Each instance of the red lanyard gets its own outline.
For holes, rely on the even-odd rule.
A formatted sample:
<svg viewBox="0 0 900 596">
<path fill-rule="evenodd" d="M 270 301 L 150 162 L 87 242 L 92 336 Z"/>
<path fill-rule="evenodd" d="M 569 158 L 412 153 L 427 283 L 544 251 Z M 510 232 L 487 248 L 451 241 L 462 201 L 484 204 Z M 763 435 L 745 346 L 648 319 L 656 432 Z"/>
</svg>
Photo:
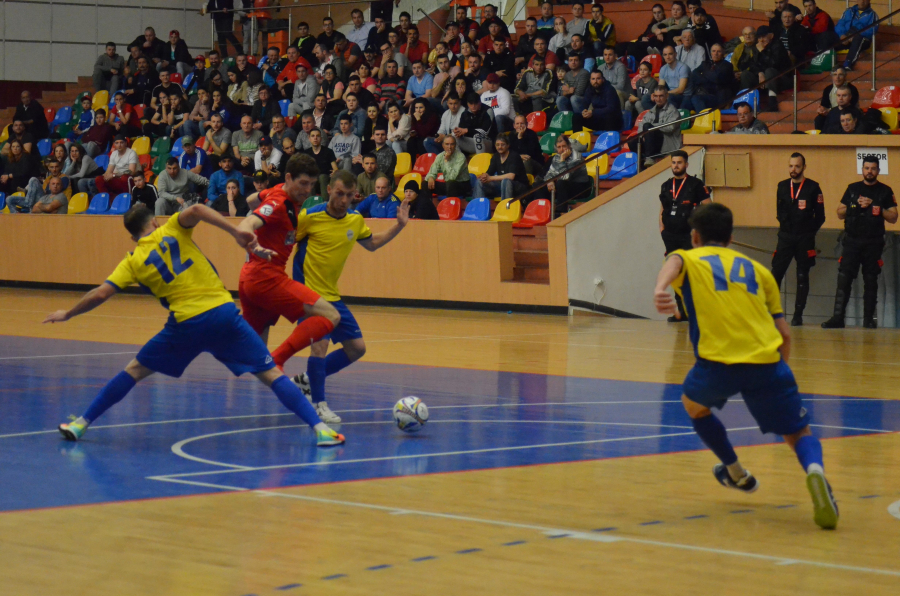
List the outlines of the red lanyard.
<svg viewBox="0 0 900 596">
<path fill-rule="evenodd" d="M 673 200 L 677 201 L 678 196 L 680 193 L 687 179 L 687 175 L 682 181 L 680 187 L 679 185 L 678 190 L 676 193 L 675 186 L 675 180 L 673 177 L 672 184 L 672 188 Z"/>
<path fill-rule="evenodd" d="M 803 184 L 805 184 L 805 178 L 804 181 L 800 183 L 799 187 L 797 188 L 796 197 L 794 191 L 793 181 L 790 181 L 790 187 L 792 200 L 796 200 L 799 196 L 800 193 L 802 189 Z"/>
</svg>

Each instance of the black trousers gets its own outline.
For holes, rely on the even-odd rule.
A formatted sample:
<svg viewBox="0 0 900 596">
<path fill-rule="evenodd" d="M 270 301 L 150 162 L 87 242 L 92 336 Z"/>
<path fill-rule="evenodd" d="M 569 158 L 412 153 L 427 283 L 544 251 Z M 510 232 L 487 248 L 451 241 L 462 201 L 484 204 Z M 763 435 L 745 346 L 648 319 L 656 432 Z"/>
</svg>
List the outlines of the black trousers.
<svg viewBox="0 0 900 596">
<path fill-rule="evenodd" d="M 680 234 L 668 232 L 664 229 L 661 234 L 665 247 L 665 256 L 676 250 L 689 250 L 693 248 L 690 234 Z M 676 293 L 675 297 L 676 305 L 680 314 L 682 319 L 686 319 L 687 315 L 681 297 Z"/>
<path fill-rule="evenodd" d="M 772 259 L 771 271 L 779 288 L 792 259 L 796 261 L 796 283 L 795 316 L 802 315 L 805 308 L 809 292 L 809 271 L 815 264 L 816 253 L 815 244 L 815 234 L 793 235 L 783 235 L 779 234 L 777 247 Z"/>
<path fill-rule="evenodd" d="M 864 285 L 864 319 L 874 318 L 877 302 L 878 277 L 884 264 L 881 258 L 885 244 L 883 238 L 871 240 L 862 240 L 845 236 L 842 243 L 842 255 L 839 261 L 839 269 L 835 305 L 835 315 L 843 318 L 849 299 L 852 284 L 861 267 Z"/>
<path fill-rule="evenodd" d="M 422 197 L 430 200 L 435 196 L 457 197 L 460 198 L 472 197 L 472 187 L 469 181 L 462 182 L 450 181 L 441 182 L 435 181 L 434 189 L 428 189 L 428 182 L 423 180 L 422 193 Z"/>
</svg>

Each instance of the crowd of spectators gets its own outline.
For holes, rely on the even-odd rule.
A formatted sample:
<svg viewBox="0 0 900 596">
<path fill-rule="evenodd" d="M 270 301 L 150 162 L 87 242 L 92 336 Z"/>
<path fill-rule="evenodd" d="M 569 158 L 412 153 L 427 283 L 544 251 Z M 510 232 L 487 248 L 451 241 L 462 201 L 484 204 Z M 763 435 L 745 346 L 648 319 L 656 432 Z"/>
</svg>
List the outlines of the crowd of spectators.
<svg viewBox="0 0 900 596">
<path fill-rule="evenodd" d="M 92 109 L 92 97 L 82 97 L 79 119 L 63 137 L 49 129 L 42 107 L 24 92 L 4 147 L 0 192 L 26 194 L 8 202 L 20 211 L 64 213 L 71 193 L 129 193 L 161 214 L 169 214 L 200 200 L 229 215 L 246 214 L 246 193 L 280 183 L 285 161 L 299 151 L 313 156 L 323 174 L 315 191 L 324 195 L 328 175 L 339 168 L 359 176 L 360 204 L 375 215 L 394 212 L 378 202 L 397 199 L 409 190 L 425 199 L 435 196 L 519 196 L 551 177 L 566 174 L 526 200 L 556 192 L 559 203 L 592 197 L 593 186 L 582 157 L 591 148 L 574 138 L 558 137 L 552 158 L 545 154 L 525 117 L 532 112 L 573 112 L 573 130 L 619 131 L 643 112 L 644 128 L 657 127 L 641 139 L 647 162 L 681 148 L 680 110 L 700 111 L 720 105 L 741 90 L 764 82 L 769 111 L 778 111 L 777 93 L 788 84 L 788 77 L 775 78 L 818 48 L 833 46 L 845 34 L 849 53 L 823 95 L 816 126 L 825 132 L 846 133 L 874 130 L 858 109 L 858 93 L 845 77 L 871 38 L 872 30 L 849 36 L 878 19 L 866 0 L 848 9 L 837 25 L 811 0 L 803 1 L 803 11 L 784 0 L 777 0 L 768 25 L 745 28 L 740 37 L 726 41 L 700 0 L 652 5 L 648 26 L 636 40 L 622 41 L 602 4 L 571 3 L 571 18 L 554 15 L 554 3 L 542 3 L 540 18 L 529 17 L 515 43 L 493 5 L 484 6 L 482 22 L 472 20 L 466 7 L 457 7 L 444 35 L 429 45 L 405 11 L 394 28 L 389 16 L 375 10 L 367 23 L 361 10 L 353 10 L 350 31 L 342 34 L 328 16 L 316 35 L 306 21 L 297 24 L 297 35 L 284 53 L 277 47 L 266 48 L 262 58 L 245 55 L 224 12 L 233 2 L 208 1 L 219 36 L 219 49 L 192 57 L 177 29 L 163 42 L 150 27 L 128 45 L 125 57 L 110 42 L 94 64 L 93 85 L 113 98 L 109 106 Z M 426 152 L 436 155 L 419 189 L 397 188 L 396 161 L 405 152 L 413 163 Z M 152 170 L 130 145 L 141 136 L 169 139 L 184 148 L 178 157 L 159 156 Z M 766 126 L 746 103 L 738 106 L 738 124 L 731 133 L 768 133 Z M 487 152 L 493 154 L 486 173 L 470 177 L 467 163 L 473 155 Z M 54 139 L 53 153 L 38 160 L 37 140 Z M 658 73 L 645 57 L 653 53 L 662 58 Z M 416 208 L 413 213 L 431 218 L 431 209 Z M 223 59 L 230 42 L 237 56 Z"/>
</svg>

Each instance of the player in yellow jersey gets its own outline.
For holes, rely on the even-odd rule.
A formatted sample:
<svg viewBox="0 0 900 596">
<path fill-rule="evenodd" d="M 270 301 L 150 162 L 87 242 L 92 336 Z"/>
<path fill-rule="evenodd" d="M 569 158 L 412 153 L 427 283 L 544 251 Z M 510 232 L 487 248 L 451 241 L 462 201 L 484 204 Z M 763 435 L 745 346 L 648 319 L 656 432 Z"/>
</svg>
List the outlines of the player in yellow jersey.
<svg viewBox="0 0 900 596">
<path fill-rule="evenodd" d="M 162 227 L 147 207 L 140 203 L 125 214 L 123 223 L 137 245 L 120 263 L 105 283 L 87 293 L 74 307 L 49 314 L 43 323 L 62 322 L 96 308 L 122 289 L 137 283 L 156 297 L 171 313 L 164 329 L 148 342 L 125 368 L 104 387 L 83 415 L 72 422 L 60 425 L 59 430 L 67 440 L 78 441 L 84 434 L 88 426 L 108 409 L 120 401 L 140 381 L 156 372 L 177 378 L 200 353 L 209 352 L 237 376 L 249 371 L 271 389 L 285 406 L 315 429 L 320 447 L 344 443 L 344 437 L 324 424 L 296 386 L 277 369 L 264 343 L 242 317 L 213 266 L 192 240 L 193 228 L 201 222 L 206 222 L 231 234 L 240 246 L 265 259 L 271 258 L 273 252 L 259 247 L 255 234 L 236 229 L 220 214 L 203 205 L 194 205 L 171 217 Z"/>
<path fill-rule="evenodd" d="M 731 211 L 722 204 L 711 203 L 699 207 L 689 219 L 693 250 L 677 250 L 670 254 L 658 277 L 654 299 L 658 312 L 678 316 L 675 300 L 668 290 L 669 285 L 682 297 L 689 320 L 690 334 L 697 361 L 684 380 L 682 401 L 698 435 L 722 462 L 714 467 L 714 475 L 722 485 L 749 493 L 757 490 L 759 483 L 739 462 L 723 425 L 710 408 L 722 409 L 730 397 L 740 393 L 762 432 L 779 434 L 794 451 L 807 476 L 807 486 L 814 503 L 814 520 L 822 528 L 835 529 L 838 519 L 838 509 L 824 474 L 821 443 L 810 432 L 808 414 L 802 403 L 794 376 L 787 363 L 790 353 L 790 332 L 781 307 L 779 288 L 770 272 L 762 265 L 727 247 L 732 241 L 733 219 Z"/>
</svg>

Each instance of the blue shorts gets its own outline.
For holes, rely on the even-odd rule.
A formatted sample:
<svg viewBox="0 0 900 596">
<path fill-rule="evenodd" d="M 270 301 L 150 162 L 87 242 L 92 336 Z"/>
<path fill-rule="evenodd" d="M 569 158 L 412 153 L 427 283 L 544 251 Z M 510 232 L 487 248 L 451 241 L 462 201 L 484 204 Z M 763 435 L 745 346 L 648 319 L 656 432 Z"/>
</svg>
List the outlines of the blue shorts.
<svg viewBox="0 0 900 596">
<path fill-rule="evenodd" d="M 729 397 L 740 393 L 762 432 L 786 435 L 798 432 L 809 424 L 810 418 L 802 403 L 794 376 L 790 368 L 783 360 L 772 364 L 734 364 L 730 365 L 699 359 L 683 381 L 683 392 L 689 399 L 709 408 L 722 409 Z"/>
<path fill-rule="evenodd" d="M 322 338 L 326 340 L 330 339 L 335 345 L 349 340 L 362 338 L 363 334 L 355 318 L 352 313 L 342 300 L 332 302 L 328 302 L 339 312 L 341 318 L 339 323 L 330 334 Z"/>
<path fill-rule="evenodd" d="M 255 374 L 272 369 L 275 365 L 267 348 L 259 336 L 242 317 L 237 307 L 232 303 L 227 303 L 179 323 L 171 317 L 163 329 L 140 350 L 136 357 L 140 364 L 154 371 L 173 377 L 180 377 L 188 365 L 202 352 L 209 352 L 236 376 L 249 372 Z"/>
</svg>

